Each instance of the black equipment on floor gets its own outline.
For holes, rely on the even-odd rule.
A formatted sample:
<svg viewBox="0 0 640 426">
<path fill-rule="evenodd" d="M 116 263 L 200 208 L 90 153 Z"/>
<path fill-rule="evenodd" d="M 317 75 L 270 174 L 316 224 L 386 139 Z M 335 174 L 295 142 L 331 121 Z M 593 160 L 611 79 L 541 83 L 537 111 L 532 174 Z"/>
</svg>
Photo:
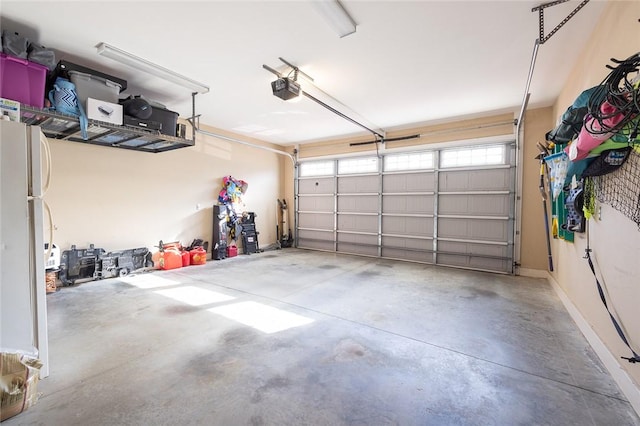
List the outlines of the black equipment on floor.
<svg viewBox="0 0 640 426">
<path fill-rule="evenodd" d="M 258 236 L 259 232 L 256 231 L 255 218 L 256 216 L 254 212 L 246 212 L 241 219 L 240 224 L 242 229 L 241 233 L 242 237 L 243 253 L 246 254 L 258 253 L 261 250 L 259 249 Z"/>
<path fill-rule="evenodd" d="M 63 285 L 73 285 L 78 280 L 96 280 L 115 277 L 118 276 L 123 277 L 136 270 L 152 266 L 151 254 L 147 248 L 137 248 L 106 253 L 104 249 L 100 248 L 95 248 L 92 243 L 88 249 L 76 249 L 76 245 L 72 245 L 70 250 L 63 251 L 61 256 L 59 278 Z"/>
<path fill-rule="evenodd" d="M 226 258 L 227 248 L 227 239 L 228 229 L 227 225 L 228 217 L 227 207 L 224 205 L 213 205 L 213 226 L 212 249 L 211 248 L 212 259 L 219 260 Z"/>
</svg>

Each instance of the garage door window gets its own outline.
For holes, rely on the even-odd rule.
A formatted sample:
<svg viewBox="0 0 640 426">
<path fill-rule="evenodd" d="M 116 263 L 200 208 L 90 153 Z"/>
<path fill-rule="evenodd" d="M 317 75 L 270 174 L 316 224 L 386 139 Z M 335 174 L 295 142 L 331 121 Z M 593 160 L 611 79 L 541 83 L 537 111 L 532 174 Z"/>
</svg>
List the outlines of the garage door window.
<svg viewBox="0 0 640 426">
<path fill-rule="evenodd" d="M 304 162 L 300 164 L 299 172 L 301 177 L 318 176 L 326 176 L 333 175 L 335 171 L 335 162 L 331 160 L 332 161 L 322 161 Z"/>
<path fill-rule="evenodd" d="M 342 175 L 345 174 L 373 173 L 378 172 L 378 157 L 368 157 L 366 158 L 340 159 L 338 162 L 338 174 Z"/>
<path fill-rule="evenodd" d="M 416 170 L 433 169 L 434 165 L 434 161 L 433 152 L 416 152 L 412 153 L 392 154 L 384 156 L 384 171 L 393 171 Z"/>
<path fill-rule="evenodd" d="M 471 147 L 446 149 L 441 152 L 441 168 L 455 167 L 478 166 L 506 164 L 506 149 L 505 145 L 492 145 L 490 146 Z"/>
</svg>

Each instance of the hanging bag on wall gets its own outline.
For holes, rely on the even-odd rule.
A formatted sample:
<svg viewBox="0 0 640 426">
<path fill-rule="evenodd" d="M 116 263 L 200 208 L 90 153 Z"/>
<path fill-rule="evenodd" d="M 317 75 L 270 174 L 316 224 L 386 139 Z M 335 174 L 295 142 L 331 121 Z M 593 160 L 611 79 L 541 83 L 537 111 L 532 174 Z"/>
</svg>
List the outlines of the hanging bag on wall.
<svg viewBox="0 0 640 426">
<path fill-rule="evenodd" d="M 581 176 L 586 177 L 601 176 L 613 172 L 619 168 L 625 163 L 629 156 L 632 148 L 631 146 L 627 146 L 619 149 L 604 150 L 595 160 L 594 159 L 583 172 Z"/>
</svg>

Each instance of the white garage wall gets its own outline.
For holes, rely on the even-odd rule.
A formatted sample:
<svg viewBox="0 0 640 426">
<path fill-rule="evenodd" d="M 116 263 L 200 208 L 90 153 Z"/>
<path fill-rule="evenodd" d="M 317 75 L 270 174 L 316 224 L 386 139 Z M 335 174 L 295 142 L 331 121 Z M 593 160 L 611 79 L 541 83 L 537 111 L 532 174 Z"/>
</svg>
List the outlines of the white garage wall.
<svg viewBox="0 0 640 426">
<path fill-rule="evenodd" d="M 91 243 L 108 251 L 147 246 L 152 252 L 159 241 L 179 241 L 188 244 L 196 237 L 211 242 L 212 224 L 212 208 L 222 187 L 222 176 L 230 175 L 249 183 L 248 191 L 243 198 L 247 210 L 255 212 L 260 245 L 263 247 L 275 241 L 275 201 L 280 195 L 280 173 L 281 161 L 277 154 L 204 136 L 198 135 L 195 146 L 163 153 L 153 154 L 50 139 L 53 171 L 51 187 L 45 198 L 52 210 L 55 231 L 54 241 L 63 251 L 74 244 L 79 248 L 85 248 Z"/>
</svg>

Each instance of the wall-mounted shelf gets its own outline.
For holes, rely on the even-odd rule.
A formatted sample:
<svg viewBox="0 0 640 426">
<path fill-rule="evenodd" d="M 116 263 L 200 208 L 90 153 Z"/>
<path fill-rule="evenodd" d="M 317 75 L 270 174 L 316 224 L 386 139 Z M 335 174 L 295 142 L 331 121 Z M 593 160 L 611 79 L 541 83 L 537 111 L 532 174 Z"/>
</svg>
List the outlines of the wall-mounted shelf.
<svg viewBox="0 0 640 426">
<path fill-rule="evenodd" d="M 145 152 L 156 153 L 163 152 L 195 145 L 195 140 L 184 139 L 163 134 L 153 131 L 130 126 L 121 126 L 90 119 L 87 131 L 88 139 L 83 139 L 80 132 L 80 125 L 78 117 L 38 108 L 22 104 L 21 109 L 21 121 L 27 124 L 40 126 L 44 134 L 50 138 L 66 140 L 88 144 L 127 149 Z"/>
</svg>

